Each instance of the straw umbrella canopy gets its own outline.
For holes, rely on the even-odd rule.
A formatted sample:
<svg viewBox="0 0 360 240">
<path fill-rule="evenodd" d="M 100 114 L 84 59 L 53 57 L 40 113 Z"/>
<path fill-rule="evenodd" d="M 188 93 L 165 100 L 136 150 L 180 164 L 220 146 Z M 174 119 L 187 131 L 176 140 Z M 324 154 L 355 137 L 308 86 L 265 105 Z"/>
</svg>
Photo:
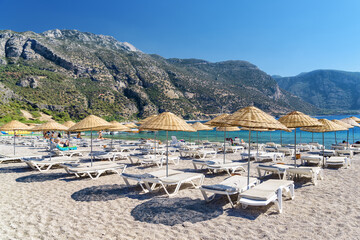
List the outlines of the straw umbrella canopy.
<svg viewBox="0 0 360 240">
<path fill-rule="evenodd" d="M 339 120 L 341 121 L 351 125 L 355 127 L 360 127 L 360 125 L 352 118 L 347 118 Z M 354 137 L 354 127 L 353 130 L 353 143 L 355 142 Z"/>
<path fill-rule="evenodd" d="M 145 123 L 145 122 L 150 120 L 157 116 L 155 113 L 154 115 L 152 115 L 144 119 L 143 119 L 136 124 L 141 125 Z"/>
<path fill-rule="evenodd" d="M 110 132 L 117 131 L 122 131 L 127 132 L 125 131 L 130 131 L 132 130 L 128 128 L 124 125 L 116 121 L 112 121 L 111 122 L 110 121 L 111 127 L 106 130 L 109 130 Z M 113 138 L 111 138 L 111 148 L 113 144 Z"/>
<path fill-rule="evenodd" d="M 238 131 L 242 130 L 238 127 L 237 127 L 231 126 L 233 127 L 218 127 L 217 126 L 216 131 Z"/>
<path fill-rule="evenodd" d="M 133 123 L 128 123 L 130 124 L 126 124 L 124 125 L 128 128 L 138 128 L 138 126 L 137 125 Z"/>
<path fill-rule="evenodd" d="M 205 123 L 204 124 L 204 125 L 213 126 L 211 127 L 226 126 L 232 126 L 230 125 L 229 125 L 224 122 L 219 122 L 223 119 L 229 116 L 231 114 L 228 114 L 224 113 Z"/>
<path fill-rule="evenodd" d="M 325 119 L 320 119 L 318 120 L 322 125 L 323 126 L 313 127 L 301 128 L 301 130 L 311 132 L 320 132 L 322 133 L 323 141 L 323 147 L 324 145 L 323 154 L 323 167 L 324 165 L 324 155 L 325 149 L 324 138 L 324 134 L 325 132 L 329 132 L 342 131 L 347 130 L 347 128 L 343 126 L 329 120 Z"/>
<path fill-rule="evenodd" d="M 353 116 L 351 117 L 349 117 L 358 123 L 360 123 L 360 118 Z"/>
<path fill-rule="evenodd" d="M 51 120 L 47 122 L 37 126 L 31 129 L 34 131 L 67 131 L 68 129 L 69 128 L 53 120 Z M 49 140 L 49 148 L 50 160 L 51 158 L 51 140 Z"/>
<path fill-rule="evenodd" d="M 318 121 L 318 120 L 298 111 L 294 111 L 280 118 L 279 121 L 287 127 L 289 128 L 293 128 L 295 129 L 294 133 L 295 157 L 295 166 L 296 164 L 296 128 L 303 127 L 314 127 L 323 125 Z"/>
<path fill-rule="evenodd" d="M 248 179 L 247 183 L 249 188 L 250 170 L 250 151 L 251 133 L 251 129 L 267 129 L 280 130 L 284 130 L 288 129 L 274 118 L 268 114 L 257 108 L 253 106 L 249 106 L 241 109 L 221 120 L 220 119 L 220 123 L 226 123 L 231 125 L 249 128 L 249 132 L 248 163 Z"/>
<path fill-rule="evenodd" d="M 91 167 L 93 163 L 93 143 L 92 145 L 93 136 L 92 132 L 94 131 L 105 130 L 111 128 L 112 126 L 110 123 L 103 119 L 94 115 L 90 115 L 85 118 L 68 129 L 68 130 L 73 132 L 90 131 L 91 133 Z"/>
<path fill-rule="evenodd" d="M 142 130 L 159 131 L 161 130 L 166 131 L 166 140 L 167 138 L 166 145 L 166 176 L 168 176 L 168 131 L 178 131 L 195 132 L 196 130 L 188 124 L 182 119 L 174 114 L 170 112 L 164 112 L 159 115 L 141 125 L 140 128 Z"/>
<path fill-rule="evenodd" d="M 76 123 L 70 120 L 71 121 L 66 121 L 63 125 L 69 128 L 75 125 Z"/>
<path fill-rule="evenodd" d="M 333 119 L 335 120 L 331 120 L 331 121 L 344 127 L 347 128 L 348 132 L 347 130 L 347 143 L 348 141 L 349 133 L 349 129 L 352 128 L 353 128 L 355 127 L 351 125 L 339 120 Z M 335 134 L 335 143 L 337 143 L 336 136 L 336 131 Z"/>
<path fill-rule="evenodd" d="M 20 122 L 16 120 L 13 120 L 8 123 L 7 123 L 0 127 L 0 130 L 3 131 L 14 131 L 14 156 L 16 153 L 16 148 L 15 144 L 16 134 L 16 130 L 31 130 L 31 127 L 27 126 L 27 125 Z"/>
<path fill-rule="evenodd" d="M 213 129 L 212 127 L 205 125 L 200 122 L 196 122 L 191 125 L 197 132 L 198 130 L 198 142 L 199 140 L 199 131 L 209 131 Z"/>
</svg>

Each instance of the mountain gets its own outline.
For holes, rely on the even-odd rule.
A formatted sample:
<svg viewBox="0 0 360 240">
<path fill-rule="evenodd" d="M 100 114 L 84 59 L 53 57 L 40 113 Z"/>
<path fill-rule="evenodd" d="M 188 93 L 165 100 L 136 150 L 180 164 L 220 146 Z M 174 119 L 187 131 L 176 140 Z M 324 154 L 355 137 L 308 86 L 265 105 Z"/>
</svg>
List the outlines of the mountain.
<svg viewBox="0 0 360 240">
<path fill-rule="evenodd" d="M 25 32 L 20 33 L 8 30 L 0 31 L 0 93 L 3 97 L 0 103 L 0 117 L 15 116 L 21 108 L 36 114 L 41 111 L 60 118 L 80 118 L 89 113 L 96 114 L 110 119 L 137 118 L 164 111 L 171 111 L 186 118 L 200 118 L 223 111 L 232 112 L 242 107 L 252 104 L 270 113 L 281 114 L 295 109 L 309 113 L 317 111 L 316 107 L 303 101 L 299 98 L 280 88 L 275 80 L 252 64 L 245 61 L 229 61 L 213 63 L 197 59 L 166 59 L 157 55 L 150 55 L 142 52 L 129 43 L 116 41 L 113 37 L 71 30 L 56 30 L 47 31 L 43 33 Z"/>
<path fill-rule="evenodd" d="M 292 77 L 288 77 L 276 78 L 277 81 L 280 87 L 285 89 L 298 96 L 304 100 L 320 108 L 345 111 L 343 110 L 360 110 L 360 73 L 356 72 L 349 72 L 333 70 L 318 70 L 306 73 L 305 73 Z"/>
</svg>

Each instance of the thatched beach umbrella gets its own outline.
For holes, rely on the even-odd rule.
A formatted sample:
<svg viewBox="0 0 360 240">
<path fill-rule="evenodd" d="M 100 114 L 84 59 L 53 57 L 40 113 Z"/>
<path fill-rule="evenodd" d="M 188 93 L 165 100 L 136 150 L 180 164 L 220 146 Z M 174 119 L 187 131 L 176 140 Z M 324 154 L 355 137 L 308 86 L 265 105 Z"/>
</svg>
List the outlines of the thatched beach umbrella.
<svg viewBox="0 0 360 240">
<path fill-rule="evenodd" d="M 353 126 L 354 127 L 359 127 L 360 127 L 360 125 L 352 118 L 347 118 L 339 120 L 343 122 L 344 122 Z M 354 133 L 354 128 L 353 129 L 353 143 L 355 142 Z"/>
<path fill-rule="evenodd" d="M 324 165 L 324 154 L 325 150 L 324 135 L 325 132 L 329 132 L 342 131 L 347 130 L 347 128 L 333 122 L 329 120 L 325 119 L 321 119 L 317 120 L 322 124 L 322 126 L 316 127 L 311 127 L 303 128 L 300 130 L 311 132 L 320 132 L 322 133 L 323 143 L 324 148 L 323 151 L 323 167 Z"/>
<path fill-rule="evenodd" d="M 199 140 L 199 131 L 209 131 L 213 129 L 213 128 L 203 124 L 199 122 L 196 122 L 191 125 L 198 133 L 198 142 Z"/>
<path fill-rule="evenodd" d="M 193 132 L 197 131 L 193 128 L 182 119 L 174 114 L 170 112 L 165 112 L 150 120 L 146 122 L 142 125 L 140 127 L 141 130 L 157 131 L 161 130 L 166 131 L 166 176 L 168 176 L 168 131 L 180 131 Z"/>
<path fill-rule="evenodd" d="M 330 120 L 333 122 L 346 128 L 347 128 L 347 130 L 351 129 L 349 128 L 353 128 L 355 127 L 351 125 L 339 120 L 333 119 L 335 120 Z M 350 131 L 347 131 L 347 141 L 348 143 L 349 132 Z M 337 144 L 336 134 L 336 130 L 335 133 L 335 143 Z"/>
<path fill-rule="evenodd" d="M 53 120 L 52 120 L 37 126 L 31 129 L 34 131 L 67 131 L 68 129 L 69 128 Z M 49 148 L 50 160 L 51 158 L 51 141 L 49 138 Z"/>
<path fill-rule="evenodd" d="M 137 128 L 135 129 L 140 128 L 134 123 L 128 123 L 130 124 L 126 124 L 124 125 L 128 128 Z"/>
<path fill-rule="evenodd" d="M 294 134 L 294 144 L 295 148 L 294 152 L 295 156 L 295 166 L 296 164 L 296 144 L 297 146 L 296 137 L 296 128 L 303 127 L 312 127 L 321 126 L 322 124 L 316 119 L 304 114 L 304 113 L 298 111 L 294 111 L 280 118 L 279 121 L 287 127 L 289 128 L 293 128 L 295 129 Z"/>
<path fill-rule="evenodd" d="M 239 128 L 235 126 L 227 126 L 229 127 L 223 126 L 219 126 L 221 127 L 216 127 L 216 131 L 223 131 L 224 133 L 224 140 L 223 157 L 223 161 L 225 164 L 226 160 L 226 132 L 233 131 L 240 131 L 240 128 Z"/>
<path fill-rule="evenodd" d="M 249 141 L 248 154 L 248 176 L 247 183 L 249 188 L 250 170 L 250 153 L 251 131 L 253 129 L 267 129 L 282 130 L 286 130 L 287 128 L 270 115 L 257 108 L 253 106 L 249 106 L 241 109 L 221 120 L 220 119 L 220 123 L 225 123 L 230 125 L 235 126 L 245 127 L 249 129 L 249 136 L 248 143 Z"/>
<path fill-rule="evenodd" d="M 353 116 L 351 117 L 349 117 L 358 123 L 360 123 L 360 118 Z"/>
<path fill-rule="evenodd" d="M 110 132 L 117 131 L 122 131 L 127 132 L 125 131 L 130 131 L 132 130 L 128 128 L 124 125 L 116 121 L 112 121 L 111 122 L 110 121 L 111 127 L 106 130 L 109 130 Z M 111 138 L 111 149 L 113 145 L 113 138 Z"/>
<path fill-rule="evenodd" d="M 158 115 L 153 114 L 155 115 L 152 115 L 144 119 L 140 120 L 137 124 L 137 125 L 141 125 L 145 123 L 145 122 L 150 120 L 157 116 Z"/>
<path fill-rule="evenodd" d="M 70 120 L 71 121 L 66 121 L 63 125 L 69 128 L 75 125 L 76 123 Z"/>
<path fill-rule="evenodd" d="M 75 132 L 90 131 L 91 133 L 91 167 L 93 164 L 93 145 L 92 140 L 93 142 L 93 136 L 92 132 L 94 131 L 105 130 L 111 128 L 112 126 L 110 123 L 103 119 L 94 115 L 90 115 L 85 118 L 67 130 Z"/>
<path fill-rule="evenodd" d="M 16 153 L 16 145 L 15 147 L 16 131 L 19 130 L 29 130 L 32 128 L 28 126 L 27 125 L 20 122 L 16 120 L 13 120 L 8 123 L 7 123 L 0 127 L 0 130 L 3 131 L 14 131 L 14 156 Z"/>
</svg>

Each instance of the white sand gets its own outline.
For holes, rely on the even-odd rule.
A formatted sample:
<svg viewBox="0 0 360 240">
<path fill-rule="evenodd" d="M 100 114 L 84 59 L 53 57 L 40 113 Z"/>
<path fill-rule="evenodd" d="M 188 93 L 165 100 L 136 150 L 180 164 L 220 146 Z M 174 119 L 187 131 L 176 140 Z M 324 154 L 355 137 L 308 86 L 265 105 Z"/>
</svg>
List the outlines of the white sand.
<svg viewBox="0 0 360 240">
<path fill-rule="evenodd" d="M 60 168 L 43 173 L 28 169 L 24 163 L 4 163 L 0 165 L 0 239 L 360 239 L 360 193 L 358 185 L 360 173 L 360 159 L 354 159 L 351 168 L 335 170 L 325 169 L 325 179 L 316 186 L 305 180 L 296 183 L 295 199 L 284 202 L 283 214 L 278 214 L 274 205 L 267 207 L 250 207 L 244 210 L 239 206 L 235 209 L 231 208 L 225 197 L 218 197 L 213 202 L 206 204 L 199 190 L 191 188 L 189 184 L 182 188 L 178 195 L 170 199 L 165 196 L 163 191 L 139 195 L 140 187 L 126 188 L 122 178 L 115 174 L 105 175 L 94 181 L 88 178 L 76 179 Z M 227 175 L 222 173 L 214 175 L 207 175 L 205 185 L 222 181 Z M 157 170 L 156 167 L 144 168 L 129 165 L 126 172 L 139 173 Z M 190 160 L 181 160 L 181 164 L 170 168 L 183 169 L 193 169 Z M 11 147 L 2 145 L 0 151 L 4 154 L 13 152 Z M 17 152 L 36 154 L 36 151 L 21 147 Z M 255 170 L 256 163 L 252 163 L 251 175 L 257 176 Z M 236 158 L 235 154 L 230 158 Z"/>
</svg>

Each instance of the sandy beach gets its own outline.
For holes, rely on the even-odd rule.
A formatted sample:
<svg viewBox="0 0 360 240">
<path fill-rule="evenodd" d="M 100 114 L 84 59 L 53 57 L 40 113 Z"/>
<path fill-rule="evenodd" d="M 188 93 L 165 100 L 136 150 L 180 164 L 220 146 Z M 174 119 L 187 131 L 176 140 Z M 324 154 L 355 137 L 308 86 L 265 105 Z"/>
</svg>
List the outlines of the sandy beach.
<svg viewBox="0 0 360 240">
<path fill-rule="evenodd" d="M 199 190 L 192 188 L 190 184 L 184 186 L 175 197 L 168 198 L 163 190 L 153 193 L 142 194 L 140 186 L 127 188 L 121 176 L 114 174 L 106 174 L 95 180 L 84 178 L 79 179 L 67 174 L 62 168 L 52 169 L 44 174 L 30 169 L 23 163 L 17 162 L 0 164 L 0 239 L 360 239 L 360 208 L 359 203 L 360 193 L 358 185 L 360 169 L 359 157 L 355 156 L 349 169 L 324 169 L 325 178 L 315 186 L 306 178 L 295 182 L 295 199 L 284 201 L 283 214 L 278 214 L 273 203 L 268 207 L 249 207 L 243 210 L 239 204 L 234 210 L 225 197 L 218 197 L 210 203 L 205 202 Z M 204 184 L 218 183 L 228 176 L 224 173 L 206 174 Z M 157 170 L 157 167 L 143 167 L 129 164 L 125 172 L 142 173 Z M 170 168 L 188 171 L 194 171 L 190 160 L 182 159 L 179 165 L 171 165 Z M 20 146 L 17 151 L 22 154 L 37 154 L 39 150 Z M 12 146 L 1 145 L 0 150 L 4 155 L 12 153 Z M 257 176 L 256 167 L 258 163 L 251 163 L 251 176 Z M 238 154 L 228 154 L 229 159 L 239 159 Z"/>
</svg>

